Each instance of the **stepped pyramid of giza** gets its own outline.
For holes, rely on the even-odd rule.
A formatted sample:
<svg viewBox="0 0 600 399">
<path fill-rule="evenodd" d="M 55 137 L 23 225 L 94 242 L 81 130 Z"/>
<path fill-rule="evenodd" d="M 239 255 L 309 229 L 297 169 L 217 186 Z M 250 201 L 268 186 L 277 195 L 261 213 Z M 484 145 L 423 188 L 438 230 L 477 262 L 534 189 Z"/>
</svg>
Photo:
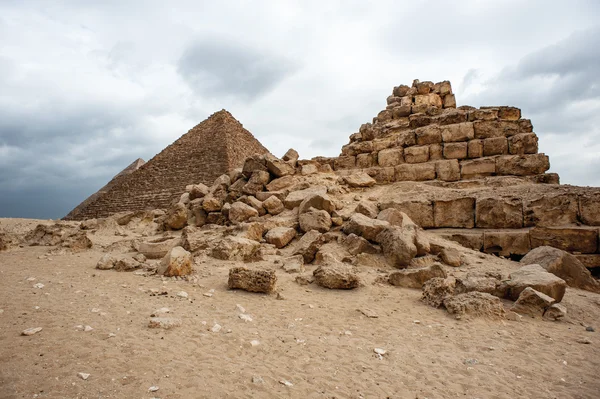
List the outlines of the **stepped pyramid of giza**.
<svg viewBox="0 0 600 399">
<path fill-rule="evenodd" d="M 126 172 L 131 166 L 119 174 L 98 192 L 79 205 L 63 219 L 70 220 L 81 220 L 93 218 L 105 217 L 118 212 L 150 209 L 167 208 L 172 200 L 184 192 L 187 185 L 200 183 L 211 184 L 217 177 L 231 169 L 241 166 L 248 155 L 268 153 L 267 149 L 225 109 L 215 113 L 193 128 L 146 163 L 138 167 L 132 172 Z"/>
</svg>

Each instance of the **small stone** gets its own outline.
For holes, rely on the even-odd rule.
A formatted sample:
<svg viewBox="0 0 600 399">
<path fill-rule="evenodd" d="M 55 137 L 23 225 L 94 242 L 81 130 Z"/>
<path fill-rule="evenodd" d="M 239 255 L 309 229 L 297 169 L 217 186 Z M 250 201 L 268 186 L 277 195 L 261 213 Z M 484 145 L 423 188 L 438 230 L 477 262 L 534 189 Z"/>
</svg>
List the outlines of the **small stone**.
<svg viewBox="0 0 600 399">
<path fill-rule="evenodd" d="M 592 342 L 592 341 L 586 338 L 580 338 L 576 340 L 577 343 L 584 344 L 591 344 Z"/>
<path fill-rule="evenodd" d="M 154 317 L 158 317 L 165 314 L 170 313 L 170 309 L 166 307 L 164 307 L 156 310 L 149 316 Z"/>
<path fill-rule="evenodd" d="M 215 323 L 211 329 L 212 332 L 217 333 L 221 331 L 222 327 L 222 326 L 216 323 Z"/>
<path fill-rule="evenodd" d="M 177 293 L 177 296 L 181 298 L 185 298 L 184 299 L 189 297 L 188 293 L 184 291 L 181 291 Z"/>
<path fill-rule="evenodd" d="M 91 374 L 87 373 L 80 372 L 79 374 L 78 372 L 78 377 L 79 377 L 84 380 L 86 380 L 91 376 L 89 375 Z"/>
<path fill-rule="evenodd" d="M 147 390 L 150 392 L 155 392 L 159 390 L 159 387 L 157 386 L 152 386 Z"/>
<path fill-rule="evenodd" d="M 21 335 L 27 336 L 31 336 L 41 331 L 42 331 L 42 327 L 37 327 L 33 328 L 29 328 L 23 331 L 22 331 Z"/>
<path fill-rule="evenodd" d="M 180 319 L 175 318 L 157 317 L 152 317 L 149 322 L 148 326 L 149 328 L 153 328 L 172 329 L 170 328 L 181 326 L 182 323 Z"/>
<path fill-rule="evenodd" d="M 252 378 L 252 382 L 255 384 L 264 384 L 265 382 L 263 378 L 259 376 L 253 376 Z"/>
<path fill-rule="evenodd" d="M 414 320 L 413 323 L 415 324 L 419 324 L 422 322 L 419 320 Z"/>
<path fill-rule="evenodd" d="M 523 318 L 523 316 L 522 316 L 517 313 L 513 311 L 508 311 L 505 316 L 507 320 L 514 321 L 521 321 Z"/>
<path fill-rule="evenodd" d="M 112 333 L 109 333 L 108 336 L 108 338 L 111 338 L 116 337 L 116 334 Z"/>
<path fill-rule="evenodd" d="M 252 322 L 253 320 L 251 316 L 246 314 L 239 314 L 238 317 L 242 320 L 246 322 Z"/>
<path fill-rule="evenodd" d="M 236 304 L 236 308 L 239 312 L 244 313 L 246 312 L 245 308 L 239 304 Z"/>
<path fill-rule="evenodd" d="M 250 343 L 252 347 L 255 347 L 261 344 L 260 343 L 258 340 L 253 340 L 251 341 L 250 342 Z"/>
<path fill-rule="evenodd" d="M 32 282 L 36 280 L 36 278 L 34 277 L 30 277 L 25 280 L 31 282 Z"/>
<path fill-rule="evenodd" d="M 89 332 L 93 330 L 93 328 L 91 326 L 87 325 L 84 327 L 84 331 L 87 332 Z"/>
<path fill-rule="evenodd" d="M 477 359 L 466 359 L 464 362 L 465 365 L 475 365 L 479 363 Z"/>
<path fill-rule="evenodd" d="M 276 298 L 278 300 L 284 300 L 286 299 L 284 295 L 283 295 L 279 292 L 278 291 Z"/>
<path fill-rule="evenodd" d="M 595 332 L 595 329 L 593 327 L 589 326 L 587 328 L 586 326 L 586 331 L 589 332 Z"/>
<path fill-rule="evenodd" d="M 384 355 L 388 352 L 384 349 L 380 348 L 374 348 L 374 352 L 379 355 Z"/>
<path fill-rule="evenodd" d="M 41 289 L 44 287 L 44 284 L 40 283 L 37 283 L 33 285 L 34 288 Z"/>
<path fill-rule="evenodd" d="M 204 292 L 203 296 L 208 297 L 212 297 L 213 295 L 213 293 L 209 292 L 205 293 Z"/>
<path fill-rule="evenodd" d="M 285 380 L 280 380 L 279 383 L 288 387 L 292 387 L 293 385 L 294 384 L 289 381 Z"/>
<path fill-rule="evenodd" d="M 366 308 L 358 309 L 358 311 L 362 313 L 364 315 L 369 318 L 377 318 L 379 317 L 377 313 L 374 311 L 370 309 Z"/>
</svg>

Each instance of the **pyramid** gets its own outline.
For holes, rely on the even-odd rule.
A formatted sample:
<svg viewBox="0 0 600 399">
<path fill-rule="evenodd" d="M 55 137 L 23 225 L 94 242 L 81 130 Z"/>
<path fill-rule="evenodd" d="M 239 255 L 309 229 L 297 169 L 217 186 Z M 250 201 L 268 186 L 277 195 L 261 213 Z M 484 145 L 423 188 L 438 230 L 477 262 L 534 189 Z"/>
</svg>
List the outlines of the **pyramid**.
<svg viewBox="0 0 600 399">
<path fill-rule="evenodd" d="M 217 177 L 230 170 L 241 166 L 246 158 L 254 154 L 268 153 L 267 149 L 225 109 L 215 113 L 193 128 L 146 163 L 131 173 L 118 175 L 106 186 L 108 190 L 102 189 L 77 207 L 63 219 L 70 220 L 80 220 L 105 217 L 118 212 L 167 208 L 173 199 L 184 193 L 187 185 L 201 183 L 211 185 Z"/>
</svg>

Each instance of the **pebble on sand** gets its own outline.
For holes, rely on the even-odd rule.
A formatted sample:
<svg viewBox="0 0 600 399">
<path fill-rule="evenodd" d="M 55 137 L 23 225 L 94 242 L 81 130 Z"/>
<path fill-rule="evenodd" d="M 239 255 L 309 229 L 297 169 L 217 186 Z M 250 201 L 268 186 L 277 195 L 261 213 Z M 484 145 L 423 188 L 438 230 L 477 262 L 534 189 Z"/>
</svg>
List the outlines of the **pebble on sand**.
<svg viewBox="0 0 600 399">
<path fill-rule="evenodd" d="M 26 336 L 31 336 L 41 331 L 42 331 L 42 327 L 37 327 L 33 328 L 29 328 L 25 330 L 22 331 L 21 335 Z"/>
<path fill-rule="evenodd" d="M 79 372 L 78 375 L 81 379 L 86 380 L 90 377 L 90 374 L 88 373 Z"/>
</svg>

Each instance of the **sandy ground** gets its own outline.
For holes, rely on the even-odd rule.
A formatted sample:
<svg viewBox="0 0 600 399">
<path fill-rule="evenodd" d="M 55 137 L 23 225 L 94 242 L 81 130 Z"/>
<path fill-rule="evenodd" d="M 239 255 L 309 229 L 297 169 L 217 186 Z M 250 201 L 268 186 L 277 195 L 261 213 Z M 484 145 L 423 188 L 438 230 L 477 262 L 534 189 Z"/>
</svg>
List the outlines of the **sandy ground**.
<svg viewBox="0 0 600 399">
<path fill-rule="evenodd" d="M 336 291 L 294 283 L 294 276 L 279 272 L 278 289 L 285 298 L 227 290 L 227 270 L 236 263 L 208 259 L 196 262 L 197 283 L 94 269 L 103 252 L 97 248 L 75 254 L 48 255 L 49 247 L 23 247 L 0 253 L 0 398 L 449 398 L 600 398 L 600 354 L 598 332 L 587 332 L 585 326 L 600 328 L 600 295 L 569 288 L 563 302 L 569 310 L 568 318 L 560 323 L 527 318 L 522 321 L 456 320 L 444 311 L 420 303 L 420 291 L 373 283 L 378 270 L 362 270 L 367 285 L 352 291 Z M 182 325 L 169 330 L 147 328 L 151 312 L 162 307 L 170 308 L 170 316 L 182 319 Z M 484 269 L 509 271 L 518 264 L 490 256 L 469 252 L 470 263 Z M 41 326 L 44 330 L 32 336 L 20 336 L 24 329 Z M 253 321 L 241 320 L 240 304 Z M 387 351 L 380 358 L 374 351 L 376 347 Z M 218 333 L 210 331 L 216 323 L 223 327 Z M 80 372 L 91 374 L 86 381 L 77 376 Z M 86 332 L 75 327 L 88 325 L 94 329 Z M 181 290 L 189 293 L 187 299 L 176 296 Z M 95 237 L 95 241 L 111 241 L 106 237 Z M 368 317 L 363 313 L 374 313 L 379 317 Z M 590 344 L 578 343 L 582 339 L 590 340 Z M 212 297 L 203 295 L 214 289 Z"/>
</svg>

